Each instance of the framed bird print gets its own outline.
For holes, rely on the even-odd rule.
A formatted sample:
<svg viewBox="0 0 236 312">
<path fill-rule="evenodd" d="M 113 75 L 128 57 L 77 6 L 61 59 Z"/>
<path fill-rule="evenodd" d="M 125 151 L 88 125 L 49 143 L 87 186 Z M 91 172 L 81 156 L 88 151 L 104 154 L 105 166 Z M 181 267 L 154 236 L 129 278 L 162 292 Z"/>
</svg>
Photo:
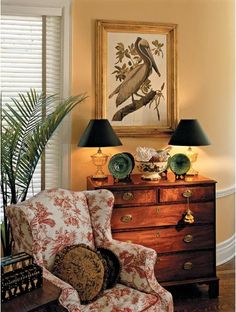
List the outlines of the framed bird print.
<svg viewBox="0 0 236 312">
<path fill-rule="evenodd" d="M 154 136 L 163 136 L 171 134 L 175 129 L 177 122 L 176 81 L 176 40 L 177 24 L 163 24 L 131 22 L 123 22 L 104 20 L 96 20 L 96 101 L 95 110 L 96 118 L 107 118 L 119 136 L 135 137 Z"/>
</svg>

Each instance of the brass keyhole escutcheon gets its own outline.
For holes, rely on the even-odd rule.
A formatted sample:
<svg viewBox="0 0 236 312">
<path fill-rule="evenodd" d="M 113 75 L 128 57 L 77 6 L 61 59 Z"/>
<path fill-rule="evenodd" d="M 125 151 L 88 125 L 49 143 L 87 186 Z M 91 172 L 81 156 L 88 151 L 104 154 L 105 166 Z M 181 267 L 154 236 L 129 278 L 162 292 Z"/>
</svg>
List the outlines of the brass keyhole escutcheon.
<svg viewBox="0 0 236 312">
<path fill-rule="evenodd" d="M 193 266 L 192 262 L 185 262 L 183 266 L 184 270 L 192 270 Z"/>
<path fill-rule="evenodd" d="M 158 230 L 156 233 L 156 237 L 159 238 L 160 236 L 160 232 Z"/>
<path fill-rule="evenodd" d="M 125 215 L 120 218 L 121 222 L 127 223 L 131 221 L 132 221 L 132 215 Z"/>
<path fill-rule="evenodd" d="M 183 197 L 188 198 L 190 198 L 192 195 L 192 191 L 189 189 L 185 190 L 183 193 Z"/>
<path fill-rule="evenodd" d="M 124 199 L 122 200 L 129 201 L 127 200 L 132 200 L 134 197 L 133 193 L 129 192 L 126 192 L 124 193 L 122 198 Z"/>
<path fill-rule="evenodd" d="M 184 240 L 185 243 L 191 243 L 193 240 L 193 236 L 190 234 L 186 234 L 188 235 L 185 235 L 183 240 Z"/>
<path fill-rule="evenodd" d="M 156 209 L 156 213 L 159 214 L 160 213 L 160 209 L 159 205 Z"/>
</svg>

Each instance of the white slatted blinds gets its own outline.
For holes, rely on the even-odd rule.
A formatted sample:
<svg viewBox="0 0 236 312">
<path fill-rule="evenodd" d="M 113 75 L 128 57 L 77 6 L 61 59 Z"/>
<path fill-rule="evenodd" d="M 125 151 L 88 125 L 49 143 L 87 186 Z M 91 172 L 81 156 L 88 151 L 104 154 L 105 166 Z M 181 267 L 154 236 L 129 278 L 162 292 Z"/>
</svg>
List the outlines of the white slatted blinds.
<svg viewBox="0 0 236 312">
<path fill-rule="evenodd" d="M 16 98 L 19 93 L 24 93 L 34 88 L 38 93 L 45 92 L 47 95 L 52 94 L 59 94 L 62 89 L 62 82 L 61 31 L 61 16 L 18 16 L 2 15 L 1 20 L 1 88 L 2 106 L 4 107 L 7 103 L 13 105 L 12 97 Z M 46 150 L 45 157 L 45 162 L 40 162 L 37 167 L 34 175 L 31 189 L 29 190 L 28 197 L 40 191 L 42 187 L 48 188 L 60 186 L 61 160 L 61 153 L 60 134 L 58 130 L 50 141 Z"/>
</svg>

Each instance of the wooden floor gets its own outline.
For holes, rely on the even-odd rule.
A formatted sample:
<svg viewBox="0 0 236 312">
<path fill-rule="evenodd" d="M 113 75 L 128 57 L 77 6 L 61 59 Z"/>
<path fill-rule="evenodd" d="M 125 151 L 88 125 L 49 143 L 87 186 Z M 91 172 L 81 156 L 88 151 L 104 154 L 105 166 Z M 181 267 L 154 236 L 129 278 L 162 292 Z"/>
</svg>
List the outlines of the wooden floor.
<svg viewBox="0 0 236 312">
<path fill-rule="evenodd" d="M 227 263 L 218 267 L 217 272 L 217 276 L 219 277 L 220 281 L 219 297 L 215 299 L 209 299 L 208 292 L 208 285 L 196 285 L 181 287 L 177 287 L 169 289 L 172 293 L 174 300 L 174 312 L 213 312 L 217 311 L 228 312 L 235 312 L 235 258 Z"/>
</svg>

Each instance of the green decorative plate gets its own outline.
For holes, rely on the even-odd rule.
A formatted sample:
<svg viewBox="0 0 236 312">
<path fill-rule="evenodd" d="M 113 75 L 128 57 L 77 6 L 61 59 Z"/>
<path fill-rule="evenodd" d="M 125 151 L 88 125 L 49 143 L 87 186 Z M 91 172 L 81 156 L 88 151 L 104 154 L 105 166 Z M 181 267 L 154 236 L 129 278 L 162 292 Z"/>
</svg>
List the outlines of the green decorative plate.
<svg viewBox="0 0 236 312">
<path fill-rule="evenodd" d="M 133 164 L 131 158 L 125 153 L 119 153 L 112 156 L 108 164 L 108 168 L 113 177 L 119 179 L 125 179 L 131 172 L 133 168 Z"/>
<path fill-rule="evenodd" d="M 123 154 L 127 155 L 131 160 L 132 164 L 132 171 L 134 169 L 135 165 L 135 161 L 134 157 L 131 153 L 127 152 L 123 152 Z"/>
<path fill-rule="evenodd" d="M 189 158 L 184 154 L 178 153 L 180 154 L 176 154 L 170 158 L 169 165 L 170 169 L 177 175 L 182 175 L 187 173 L 190 168 L 190 163 L 191 165 Z"/>
</svg>

